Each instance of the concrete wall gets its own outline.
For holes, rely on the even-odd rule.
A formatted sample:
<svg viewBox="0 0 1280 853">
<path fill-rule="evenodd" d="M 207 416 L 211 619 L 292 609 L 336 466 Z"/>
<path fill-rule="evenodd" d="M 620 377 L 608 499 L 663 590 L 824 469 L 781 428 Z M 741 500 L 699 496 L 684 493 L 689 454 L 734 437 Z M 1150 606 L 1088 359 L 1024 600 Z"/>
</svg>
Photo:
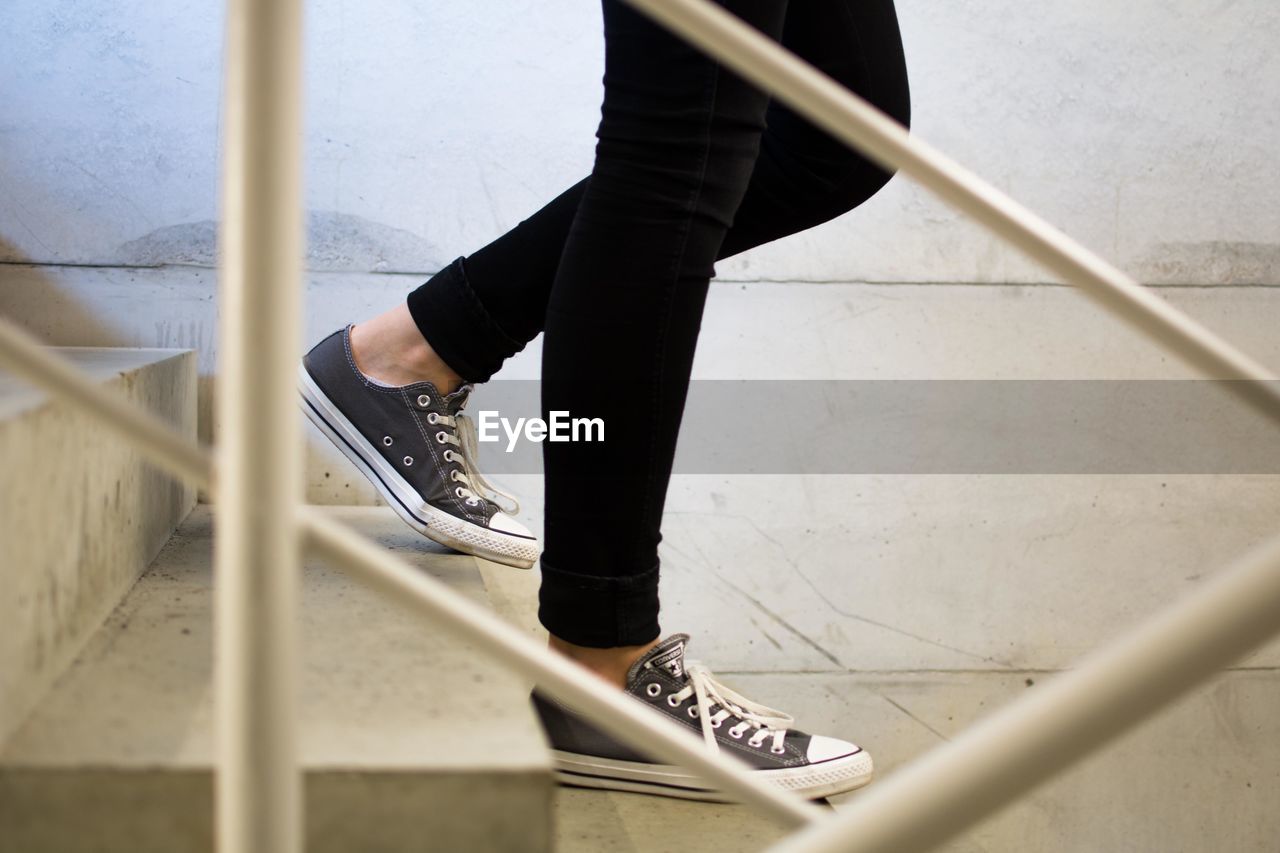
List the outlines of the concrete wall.
<svg viewBox="0 0 1280 853">
<path fill-rule="evenodd" d="M 1280 284 L 1280 180 L 1272 156 L 1280 147 L 1280 58 L 1272 48 L 1280 29 L 1280 6 L 1268 0 L 1205 4 L 1189 0 L 1083 0 L 1047 5 L 994 0 L 937 3 L 903 0 L 901 7 L 919 133 L 1149 282 Z M 308 2 L 307 203 L 312 212 L 313 269 L 427 272 L 494 237 L 589 170 L 600 93 L 601 43 L 597 4 L 563 0 L 473 4 Z M 0 33 L 4 117 L 0 125 L 0 260 L 96 265 L 209 264 L 212 257 L 222 20 L 218 1 L 8 0 Z M 721 276 L 733 279 L 946 282 L 1041 281 L 1044 276 L 908 184 L 899 181 L 863 211 L 723 266 Z"/>
<path fill-rule="evenodd" d="M 1204 6 L 1187 0 L 1086 1 L 1039 8 L 1004 0 L 939 4 L 902 0 L 900 10 L 911 71 L 917 132 L 1142 278 L 1153 284 L 1217 286 L 1223 304 L 1245 305 L 1254 289 L 1280 284 L 1280 175 L 1271 166 L 1280 142 L 1280 60 L 1271 47 L 1280 31 L 1280 5 L 1261 0 Z M 59 345 L 191 346 L 200 353 L 202 437 L 209 438 L 216 334 L 214 250 L 222 15 L 219 1 L 8 0 L 0 33 L 0 99 L 0 308 Z M 307 6 L 307 201 L 310 235 L 307 340 L 393 304 L 428 273 L 498 235 L 590 169 L 600 93 L 602 45 L 596 4 L 553 0 L 537 4 L 382 3 L 372 7 L 316 0 Z M 823 288 L 880 284 L 1043 284 L 1046 276 L 901 178 L 857 212 L 720 265 L 720 279 Z M 878 375 L 994 377 L 1010 375 L 1109 376 L 1154 375 L 1120 366 L 1110 373 L 1075 357 L 1050 363 L 1022 356 L 1012 375 L 1000 366 L 1024 341 L 977 307 L 934 323 L 829 325 L 819 339 L 843 340 L 871 329 L 889 346 L 833 345 L 770 352 L 766 373 L 809 378 Z M 770 329 L 772 298 L 733 298 L 721 287 L 702 347 L 714 354 L 734 344 L 737 329 Z M 1031 308 L 1018 321 L 1038 325 L 1055 321 L 1058 301 L 1029 291 Z M 932 311 L 926 291 L 904 289 L 896 323 Z M 799 316 L 831 300 L 791 289 Z M 536 346 L 505 375 L 536 376 Z M 362 488 L 343 479 L 341 499 Z"/>
</svg>

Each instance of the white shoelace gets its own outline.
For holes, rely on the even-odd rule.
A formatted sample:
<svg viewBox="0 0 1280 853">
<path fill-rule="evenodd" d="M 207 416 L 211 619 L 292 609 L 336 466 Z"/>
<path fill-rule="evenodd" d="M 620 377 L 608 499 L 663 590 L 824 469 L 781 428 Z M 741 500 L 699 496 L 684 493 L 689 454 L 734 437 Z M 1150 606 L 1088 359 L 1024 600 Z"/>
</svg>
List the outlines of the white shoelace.
<svg viewBox="0 0 1280 853">
<path fill-rule="evenodd" d="M 454 416 L 432 414 L 428 418 L 429 423 L 453 428 L 454 434 L 441 430 L 436 433 L 436 439 L 439 443 L 453 445 L 458 451 L 446 449 L 444 455 L 446 461 L 461 463 L 462 471 L 451 471 L 451 480 L 460 484 L 455 493 L 470 505 L 476 505 L 482 500 L 487 500 L 495 504 L 508 515 L 518 515 L 520 506 L 515 496 L 495 486 L 480 473 L 474 461 L 478 454 L 476 426 L 470 418 L 460 413 Z"/>
<path fill-rule="evenodd" d="M 785 752 L 784 741 L 788 728 L 794 724 L 794 718 L 780 711 L 747 699 L 716 680 L 708 669 L 700 663 L 689 661 L 686 668 L 688 683 L 680 690 L 670 695 L 668 701 L 673 705 L 679 704 L 694 694 L 697 698 L 696 707 L 704 739 L 714 752 L 719 749 L 714 730 L 719 729 L 727 718 L 734 717 L 740 721 L 728 729 L 729 736 L 739 739 L 749 728 L 755 730 L 748 742 L 751 747 L 760 748 L 768 738 L 772 737 L 771 751 L 776 755 Z M 711 713 L 713 707 L 719 709 Z"/>
</svg>

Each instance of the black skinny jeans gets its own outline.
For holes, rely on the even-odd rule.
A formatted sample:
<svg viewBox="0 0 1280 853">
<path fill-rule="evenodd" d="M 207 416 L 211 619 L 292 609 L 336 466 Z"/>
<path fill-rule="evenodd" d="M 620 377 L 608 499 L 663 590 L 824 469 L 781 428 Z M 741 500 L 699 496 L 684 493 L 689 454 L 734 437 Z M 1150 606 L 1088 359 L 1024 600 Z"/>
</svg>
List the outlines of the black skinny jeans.
<svg viewBox="0 0 1280 853">
<path fill-rule="evenodd" d="M 658 558 L 659 528 L 713 262 L 831 219 L 870 198 L 891 176 L 618 0 L 604 0 L 605 90 L 593 173 L 488 246 L 455 261 L 408 296 L 408 307 L 426 339 L 447 364 L 469 381 L 482 382 L 540 332 L 544 333 L 541 408 L 605 420 L 604 443 L 545 443 L 545 527 L 539 619 L 550 632 L 571 643 L 596 647 L 644 644 L 658 636 Z M 905 124 L 909 122 L 909 97 L 902 47 L 892 0 L 721 0 L 721 4 Z"/>
</svg>

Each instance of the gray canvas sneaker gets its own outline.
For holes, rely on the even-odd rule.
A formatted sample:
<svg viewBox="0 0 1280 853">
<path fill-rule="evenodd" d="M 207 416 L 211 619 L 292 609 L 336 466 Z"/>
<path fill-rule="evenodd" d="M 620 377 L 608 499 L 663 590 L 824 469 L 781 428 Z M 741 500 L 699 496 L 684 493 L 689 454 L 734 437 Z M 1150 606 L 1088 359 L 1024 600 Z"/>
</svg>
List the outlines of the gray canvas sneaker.
<svg viewBox="0 0 1280 853">
<path fill-rule="evenodd" d="M 814 800 L 861 787 L 872 780 L 873 761 L 866 751 L 853 743 L 795 730 L 790 716 L 747 699 L 715 680 L 708 669 L 683 657 L 689 635 L 673 634 L 635 663 L 627 674 L 626 693 L 702 736 L 711 748 L 722 750 L 741 758 L 765 780 Z M 565 706 L 535 691 L 532 699 L 551 746 L 558 781 L 574 786 L 645 792 L 686 799 L 724 801 L 726 796 L 680 767 L 661 764 L 617 741 Z"/>
<path fill-rule="evenodd" d="M 355 464 L 406 523 L 429 538 L 456 550 L 520 568 L 530 568 L 541 553 L 537 538 L 498 503 L 501 498 L 515 505 L 511 513 L 519 512 L 515 499 L 489 484 L 475 468 L 475 426 L 460 413 L 472 388 L 468 384 L 445 396 L 429 381 L 394 387 L 372 381 L 356 368 L 347 327 L 328 336 L 307 354 L 298 370 L 303 409 L 311 421 Z"/>
</svg>

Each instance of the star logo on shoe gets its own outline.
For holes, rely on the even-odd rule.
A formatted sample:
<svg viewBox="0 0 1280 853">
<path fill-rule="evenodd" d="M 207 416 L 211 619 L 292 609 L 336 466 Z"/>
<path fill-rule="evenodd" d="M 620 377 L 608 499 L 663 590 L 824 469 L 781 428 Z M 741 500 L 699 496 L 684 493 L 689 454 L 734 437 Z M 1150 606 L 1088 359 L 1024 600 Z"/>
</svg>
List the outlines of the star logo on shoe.
<svg viewBox="0 0 1280 853">
<path fill-rule="evenodd" d="M 684 676 L 684 645 L 682 641 L 675 644 L 668 650 L 651 659 L 648 663 L 650 667 L 665 669 L 674 677 L 678 679 Z"/>
</svg>

